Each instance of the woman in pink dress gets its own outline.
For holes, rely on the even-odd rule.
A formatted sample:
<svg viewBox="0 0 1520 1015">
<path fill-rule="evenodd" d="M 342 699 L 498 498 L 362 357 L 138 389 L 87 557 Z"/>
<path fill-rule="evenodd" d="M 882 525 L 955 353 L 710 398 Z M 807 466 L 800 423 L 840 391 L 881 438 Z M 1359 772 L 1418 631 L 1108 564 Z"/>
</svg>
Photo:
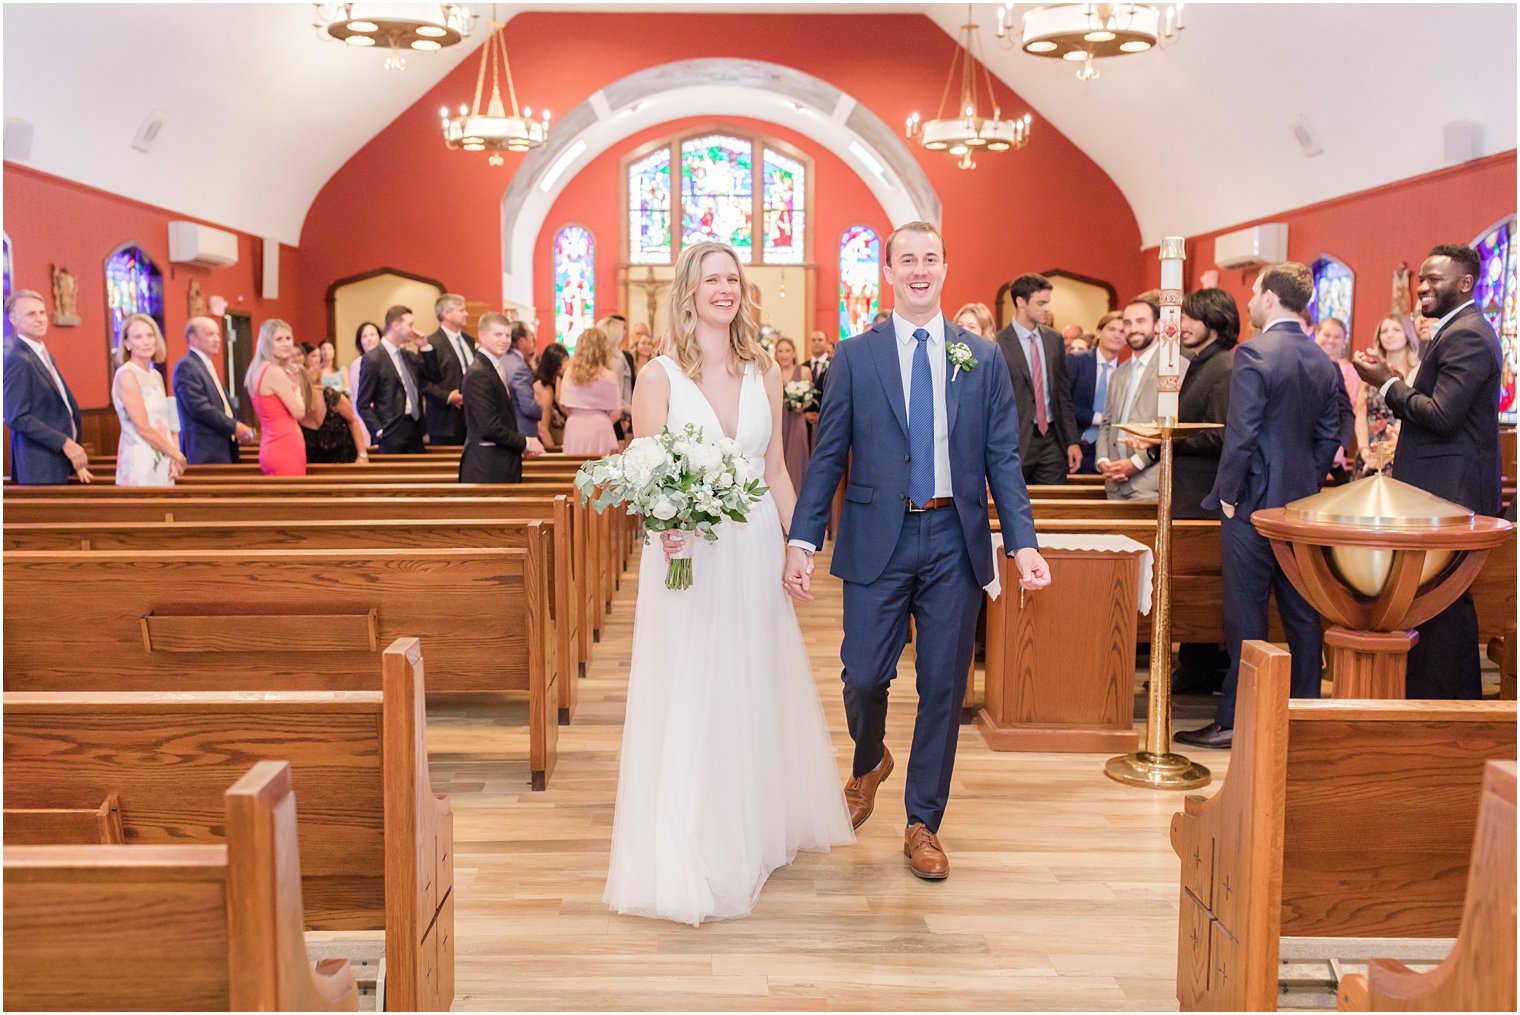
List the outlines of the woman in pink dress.
<svg viewBox="0 0 1520 1015">
<path fill-rule="evenodd" d="M 563 448 L 565 454 L 604 455 L 616 451 L 619 445 L 612 422 L 621 416 L 621 390 L 618 376 L 610 367 L 613 348 L 609 335 L 599 328 L 593 327 L 581 331 L 569 365 L 561 379 L 559 401 L 566 414 Z"/>
<path fill-rule="evenodd" d="M 296 374 L 305 364 L 298 358 L 292 328 L 282 320 L 270 319 L 261 328 L 253 359 L 245 378 L 245 384 L 260 425 L 259 463 L 264 475 L 305 475 L 307 462 L 304 436 L 299 421 L 308 412 Z"/>
</svg>

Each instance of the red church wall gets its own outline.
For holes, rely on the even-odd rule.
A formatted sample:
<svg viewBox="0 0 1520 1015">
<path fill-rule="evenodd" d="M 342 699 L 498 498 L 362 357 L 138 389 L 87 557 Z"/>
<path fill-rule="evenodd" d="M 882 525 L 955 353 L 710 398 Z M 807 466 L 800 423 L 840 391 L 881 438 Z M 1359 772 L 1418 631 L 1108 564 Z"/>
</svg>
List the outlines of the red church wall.
<svg viewBox="0 0 1520 1015">
<path fill-rule="evenodd" d="M 669 122 L 642 132 L 591 161 L 566 187 L 551 208 L 534 253 L 534 302 L 541 312 L 540 342 L 551 341 L 554 296 L 553 242 L 560 229 L 573 223 L 589 227 L 595 240 L 596 296 L 599 314 L 616 312 L 622 294 L 616 268 L 622 258 L 623 196 L 626 187 L 621 165 L 622 157 L 644 144 L 716 125 L 770 137 L 798 149 L 814 160 L 809 225 L 817 268 L 812 325 L 833 337 L 838 330 L 838 242 L 847 227 L 859 224 L 870 226 L 885 241 L 891 223 L 866 184 L 833 153 L 802 135 L 768 123 L 736 117 L 717 119 L 706 117 Z M 642 307 L 643 294 L 635 287 L 630 297 Z M 634 268 L 635 279 L 643 269 Z"/>
<path fill-rule="evenodd" d="M 9 163 L 4 164 L 4 228 L 12 243 L 15 287 L 34 289 L 44 295 L 52 315 L 51 264 L 70 270 L 78 281 L 76 308 L 82 323 L 73 328 L 49 327 L 48 347 L 83 410 L 110 406 L 108 355 L 110 344 L 104 268 L 106 258 L 120 245 L 131 241 L 141 246 L 163 272 L 166 342 L 171 363 L 185 352 L 184 329 L 188 317 L 187 296 L 191 280 L 199 280 L 204 296 L 224 296 L 231 310 L 253 315 L 255 326 L 269 317 L 291 318 L 296 306 L 296 250 L 282 246 L 280 253 L 280 299 L 264 300 L 258 294 L 260 239 L 238 232 L 238 263 L 227 268 L 211 269 L 169 263 L 168 222 L 199 220 Z M 303 339 L 317 332 L 296 332 Z"/>
<path fill-rule="evenodd" d="M 713 54 L 786 64 L 828 81 L 863 103 L 895 129 L 911 111 L 931 116 L 957 43 L 920 15 L 707 15 L 699 19 L 679 15 L 544 12 L 519 14 L 508 24 L 507 42 L 519 100 L 558 115 L 583 101 L 592 91 L 646 67 Z M 473 92 L 478 58 L 473 55 L 356 154 L 321 190 L 302 233 L 302 326 L 322 325 L 324 290 L 331 280 L 386 265 L 433 277 L 469 297 L 495 301 L 501 290 L 500 199 L 522 157 L 507 154 L 505 167 L 491 168 L 484 155 L 446 151 L 441 141 L 437 111 L 466 101 Z M 944 300 L 948 308 L 974 298 L 992 304 L 999 286 L 1023 271 L 1055 267 L 1107 280 L 1123 293 L 1139 286 L 1138 225 L 1124 197 L 1101 169 L 999 82 L 996 96 L 1006 116 L 1034 112 L 1033 139 L 1024 151 L 984 155 L 975 171 L 961 171 L 952 156 L 913 149 L 941 200 L 951 268 Z M 579 174 L 610 181 L 605 193 L 590 193 L 598 184 L 570 184 L 584 203 L 572 208 L 563 194 L 536 245 L 534 293 L 540 319 L 550 319 L 546 282 L 552 228 L 593 215 L 615 224 L 620 195 L 613 187 L 617 158 L 636 144 L 631 138 Z M 614 226 L 598 229 L 598 313 L 609 312 L 611 265 L 620 235 Z M 813 258 L 822 266 L 837 258 L 836 240 L 822 228 L 815 232 Z M 833 305 L 820 277 L 818 305 Z M 831 216 L 821 195 L 815 200 L 820 215 Z M 766 125 L 763 132 L 794 139 Z"/>
<path fill-rule="evenodd" d="M 1501 217 L 1516 212 L 1516 151 L 1512 151 L 1188 238 L 1184 280 L 1188 289 L 1197 288 L 1201 274 L 1213 267 L 1214 239 L 1221 234 L 1267 222 L 1282 222 L 1288 225 L 1288 258 L 1308 263 L 1327 253 L 1341 259 L 1355 274 L 1352 317 L 1352 343 L 1355 348 L 1370 348 L 1378 321 L 1390 310 L 1393 272 L 1402 260 L 1414 275 L 1431 247 L 1441 243 L 1468 243 Z M 1220 270 L 1220 285 L 1237 298 L 1243 319 L 1257 270 Z M 1147 285 L 1159 285 L 1158 247 L 1148 248 L 1143 253 Z"/>
</svg>

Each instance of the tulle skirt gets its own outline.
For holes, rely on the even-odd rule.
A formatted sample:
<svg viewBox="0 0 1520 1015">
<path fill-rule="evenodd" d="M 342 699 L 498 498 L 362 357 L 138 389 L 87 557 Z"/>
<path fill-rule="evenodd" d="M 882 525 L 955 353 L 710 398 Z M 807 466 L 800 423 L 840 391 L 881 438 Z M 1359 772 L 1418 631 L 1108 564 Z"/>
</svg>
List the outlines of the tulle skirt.
<svg viewBox="0 0 1520 1015">
<path fill-rule="evenodd" d="M 643 549 L 606 901 L 617 912 L 693 924 L 749 914 L 769 874 L 805 850 L 854 841 L 834 753 L 795 615 L 779 583 L 785 554 L 776 507 L 767 494 L 744 524 L 724 523 L 715 542 L 695 541 L 692 588 L 673 592 L 664 585 L 666 563 L 657 540 Z"/>
</svg>

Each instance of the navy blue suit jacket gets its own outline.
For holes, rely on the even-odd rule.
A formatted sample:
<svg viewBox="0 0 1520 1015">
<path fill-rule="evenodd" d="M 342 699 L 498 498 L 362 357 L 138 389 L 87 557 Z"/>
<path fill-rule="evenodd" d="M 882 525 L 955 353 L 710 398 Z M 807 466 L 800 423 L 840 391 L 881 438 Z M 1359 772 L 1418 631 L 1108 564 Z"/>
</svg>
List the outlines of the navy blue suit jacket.
<svg viewBox="0 0 1520 1015">
<path fill-rule="evenodd" d="M 910 473 L 907 416 L 895 333 L 891 318 L 836 347 L 821 408 L 815 446 L 794 513 L 791 537 L 821 546 L 833 496 L 848 461 L 850 474 L 830 572 L 846 581 L 867 585 L 881 576 L 893 554 L 904 523 Z M 993 559 L 986 493 L 990 485 L 1008 551 L 1037 545 L 1030 504 L 1019 458 L 1019 423 L 1008 366 L 998 345 L 945 322 L 946 343 L 965 342 L 979 363 L 952 380 L 953 367 L 946 367 L 944 393 L 949 435 L 953 497 L 976 581 L 985 586 L 993 579 Z"/>
<path fill-rule="evenodd" d="M 1093 412 L 1102 412 L 1102 406 L 1094 406 L 1097 352 L 1089 351 L 1066 354 L 1065 361 L 1070 395 L 1079 435 L 1093 424 Z"/>
<path fill-rule="evenodd" d="M 7 342 L 3 359 L 4 420 L 11 430 L 11 476 L 15 483 L 25 485 L 57 485 L 67 483 L 74 473 L 74 468 L 62 450 L 66 441 L 82 433 L 82 421 L 78 404 L 65 380 L 66 400 L 61 397 L 47 367 L 22 339 L 14 337 Z"/>
<path fill-rule="evenodd" d="M 1348 443 L 1354 420 L 1340 372 L 1327 355 L 1295 323 L 1283 321 L 1236 348 L 1232 365 L 1224 442 L 1216 481 L 1201 506 L 1212 511 L 1223 502 L 1234 504 L 1237 517 L 1246 521 L 1256 509 L 1278 507 L 1318 492 L 1339 448 Z"/>
<path fill-rule="evenodd" d="M 1386 402 L 1401 422 L 1393 469 L 1395 477 L 1487 516 L 1498 516 L 1501 506 L 1498 410 L 1502 368 L 1501 346 L 1489 323 L 1475 305 L 1456 313 L 1428 348 L 1411 387 L 1399 379 L 1389 387 Z"/>
<path fill-rule="evenodd" d="M 225 412 L 211 375 L 200 356 L 192 351 L 177 362 L 173 370 L 173 394 L 181 416 L 181 445 L 188 464 L 230 463 L 237 460 L 235 436 L 236 419 Z"/>
</svg>

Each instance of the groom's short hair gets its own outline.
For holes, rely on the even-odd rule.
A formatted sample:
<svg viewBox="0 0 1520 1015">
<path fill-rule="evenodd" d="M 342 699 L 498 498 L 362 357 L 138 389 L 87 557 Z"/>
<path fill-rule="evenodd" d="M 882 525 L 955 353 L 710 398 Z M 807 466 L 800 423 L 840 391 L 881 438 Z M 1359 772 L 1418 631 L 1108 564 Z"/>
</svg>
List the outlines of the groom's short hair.
<svg viewBox="0 0 1520 1015">
<path fill-rule="evenodd" d="M 945 244 L 942 234 L 931 222 L 919 220 L 906 223 L 893 230 L 888 236 L 885 247 L 885 257 L 886 263 L 891 264 L 893 242 L 899 234 L 906 232 L 919 232 L 931 235 L 940 242 L 942 260 L 945 256 Z"/>
</svg>

